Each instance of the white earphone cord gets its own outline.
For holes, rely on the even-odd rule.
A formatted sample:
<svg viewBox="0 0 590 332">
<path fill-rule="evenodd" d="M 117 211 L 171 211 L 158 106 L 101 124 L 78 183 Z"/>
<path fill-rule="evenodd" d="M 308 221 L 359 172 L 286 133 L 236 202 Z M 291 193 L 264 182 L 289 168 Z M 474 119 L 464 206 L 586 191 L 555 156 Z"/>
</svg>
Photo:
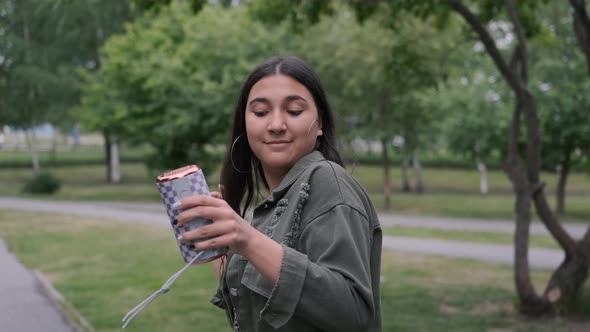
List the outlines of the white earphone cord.
<svg viewBox="0 0 590 332">
<path fill-rule="evenodd" d="M 126 328 L 126 326 L 150 304 L 161 294 L 165 294 L 169 291 L 170 287 L 194 262 L 200 258 L 200 256 L 206 251 L 201 251 L 190 261 L 181 269 L 173 275 L 164 283 L 160 289 L 155 292 L 139 304 L 128 312 L 125 316 L 122 321 L 124 324 L 122 328 Z"/>
</svg>

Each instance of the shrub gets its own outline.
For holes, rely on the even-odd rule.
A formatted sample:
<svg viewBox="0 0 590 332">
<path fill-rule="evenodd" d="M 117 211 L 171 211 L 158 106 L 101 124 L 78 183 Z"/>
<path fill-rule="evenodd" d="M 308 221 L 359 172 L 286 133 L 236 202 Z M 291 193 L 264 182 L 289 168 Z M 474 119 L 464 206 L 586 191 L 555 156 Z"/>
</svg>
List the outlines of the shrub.
<svg viewBox="0 0 590 332">
<path fill-rule="evenodd" d="M 41 173 L 28 181 L 23 188 L 23 192 L 27 193 L 36 194 L 52 194 L 56 192 L 60 189 L 61 185 L 61 181 L 57 178 L 49 173 Z"/>
</svg>

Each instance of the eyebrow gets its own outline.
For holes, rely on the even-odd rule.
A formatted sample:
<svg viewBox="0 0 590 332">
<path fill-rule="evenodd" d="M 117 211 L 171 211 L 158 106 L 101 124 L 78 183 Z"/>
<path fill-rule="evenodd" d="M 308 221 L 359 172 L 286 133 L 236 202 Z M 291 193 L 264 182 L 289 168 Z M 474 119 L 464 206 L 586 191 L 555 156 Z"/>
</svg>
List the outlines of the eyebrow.
<svg viewBox="0 0 590 332">
<path fill-rule="evenodd" d="M 289 102 L 299 100 L 306 102 L 307 102 L 307 100 L 301 96 L 297 95 L 291 95 L 286 97 L 286 101 Z"/>
<path fill-rule="evenodd" d="M 269 104 L 271 102 L 266 98 L 258 97 L 253 99 L 247 104 L 251 105 L 257 102 Z"/>
<path fill-rule="evenodd" d="M 290 95 L 285 98 L 286 103 L 287 102 L 296 101 L 298 100 L 303 101 L 307 103 L 307 101 L 304 97 L 297 95 Z M 266 98 L 262 97 L 258 97 L 253 99 L 247 104 L 251 105 L 257 102 L 263 103 L 270 104 L 270 101 Z"/>
</svg>

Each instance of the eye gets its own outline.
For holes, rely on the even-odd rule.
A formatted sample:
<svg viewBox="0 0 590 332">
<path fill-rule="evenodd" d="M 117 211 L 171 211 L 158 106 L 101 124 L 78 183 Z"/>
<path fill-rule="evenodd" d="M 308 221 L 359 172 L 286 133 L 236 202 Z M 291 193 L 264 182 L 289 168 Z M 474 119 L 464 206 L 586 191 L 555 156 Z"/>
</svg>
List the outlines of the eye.
<svg viewBox="0 0 590 332">
<path fill-rule="evenodd" d="M 257 117 L 261 117 L 265 116 L 268 112 L 269 111 L 263 110 L 252 110 L 253 114 Z"/>
<path fill-rule="evenodd" d="M 289 115 L 296 116 L 300 115 L 303 111 L 304 110 L 287 110 L 287 112 Z"/>
</svg>

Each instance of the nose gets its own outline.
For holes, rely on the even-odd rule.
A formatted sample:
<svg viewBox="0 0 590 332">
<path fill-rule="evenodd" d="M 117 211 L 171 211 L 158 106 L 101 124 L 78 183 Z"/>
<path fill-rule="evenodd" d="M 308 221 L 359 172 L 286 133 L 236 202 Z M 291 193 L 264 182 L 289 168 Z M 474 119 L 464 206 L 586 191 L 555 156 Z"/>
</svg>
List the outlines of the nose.
<svg viewBox="0 0 590 332">
<path fill-rule="evenodd" d="M 273 111 L 269 119 L 268 130 L 274 133 L 276 133 L 281 132 L 286 130 L 286 126 L 285 117 L 283 113 L 283 112 L 276 110 L 274 111 Z"/>
</svg>

